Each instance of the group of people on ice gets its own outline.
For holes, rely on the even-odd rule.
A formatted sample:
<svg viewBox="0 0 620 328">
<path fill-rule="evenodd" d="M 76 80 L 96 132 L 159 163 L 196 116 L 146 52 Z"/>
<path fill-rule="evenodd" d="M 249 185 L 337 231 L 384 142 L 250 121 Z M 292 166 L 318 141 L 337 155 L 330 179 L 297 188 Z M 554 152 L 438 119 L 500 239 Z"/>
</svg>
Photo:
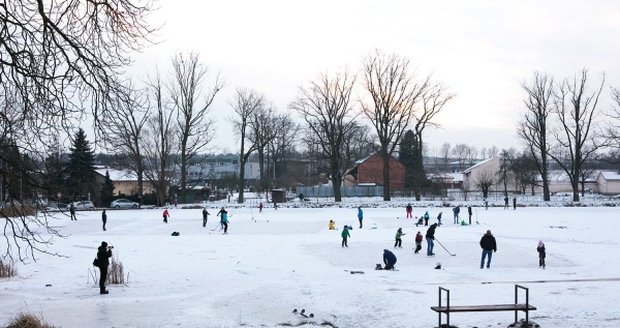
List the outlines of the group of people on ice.
<svg viewBox="0 0 620 328">
<path fill-rule="evenodd" d="M 480 264 L 480 268 L 490 268 L 492 256 L 497 250 L 497 245 L 496 240 L 491 231 L 487 230 L 485 234 L 481 237 L 479 244 L 482 250 Z M 437 222 L 428 226 L 428 221 L 431 218 L 427 210 L 424 215 L 416 222 L 416 227 L 423 224 L 428 227 L 424 236 L 427 244 L 427 256 L 434 256 L 435 234 L 436 230 L 441 224 L 441 211 L 438 215 Z M 385 267 L 381 267 L 378 263 L 376 269 L 381 269 L 386 270 L 393 269 L 396 262 L 396 257 L 393 252 L 385 249 L 383 258 Z M 539 260 L 539 267 L 544 269 L 546 253 L 545 245 L 541 239 L 538 244 L 537 249 Z M 341 247 L 348 247 L 348 241 L 352 227 L 347 225 L 344 225 L 341 235 L 342 240 Z M 414 238 L 415 246 L 414 253 L 417 255 L 422 248 L 423 237 L 422 232 L 418 230 Z M 401 226 L 396 230 L 394 248 L 402 248 L 402 238 L 405 234 Z M 453 208 L 455 225 L 459 223 L 459 219 L 460 205 Z M 363 226 L 363 210 L 358 206 L 358 218 L 361 229 Z M 407 218 L 413 218 L 411 204 L 408 204 L 406 208 Z M 469 224 L 471 224 L 472 210 L 471 206 L 468 206 L 468 214 Z M 329 230 L 335 230 L 335 221 L 329 220 Z"/>
</svg>

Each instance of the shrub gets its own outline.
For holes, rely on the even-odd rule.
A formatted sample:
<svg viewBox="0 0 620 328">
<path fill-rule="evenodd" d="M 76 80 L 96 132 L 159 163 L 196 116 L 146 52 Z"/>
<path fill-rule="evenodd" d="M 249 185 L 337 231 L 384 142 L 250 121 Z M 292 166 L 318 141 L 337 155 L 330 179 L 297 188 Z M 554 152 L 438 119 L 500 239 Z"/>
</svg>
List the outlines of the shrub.
<svg viewBox="0 0 620 328">
<path fill-rule="evenodd" d="M 5 328 L 54 328 L 54 326 L 49 325 L 41 319 L 31 314 L 25 313 L 20 313 L 5 326 Z"/>
<path fill-rule="evenodd" d="M 120 261 L 118 261 L 114 258 L 112 258 L 111 261 L 110 265 L 108 269 L 108 273 L 107 280 L 108 284 L 125 284 L 125 281 L 123 265 Z"/>
<path fill-rule="evenodd" d="M 4 261 L 0 258 L 0 278 L 6 278 L 15 276 L 17 273 L 16 267 L 14 262 L 10 261 Z"/>
</svg>

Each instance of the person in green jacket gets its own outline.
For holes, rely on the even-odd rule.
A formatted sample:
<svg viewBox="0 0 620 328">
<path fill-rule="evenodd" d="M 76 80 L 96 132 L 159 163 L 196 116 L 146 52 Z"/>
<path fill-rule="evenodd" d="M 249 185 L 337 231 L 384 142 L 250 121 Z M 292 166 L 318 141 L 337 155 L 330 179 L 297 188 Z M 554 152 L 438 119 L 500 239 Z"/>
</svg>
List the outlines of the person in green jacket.
<svg viewBox="0 0 620 328">
<path fill-rule="evenodd" d="M 400 227 L 399 227 L 396 233 L 395 238 L 395 243 L 394 247 L 398 247 L 402 248 L 402 241 L 401 237 L 406 234 L 402 232 L 402 228 Z"/>
<path fill-rule="evenodd" d="M 341 234 L 342 240 L 342 247 L 348 247 L 347 240 L 350 236 L 349 229 L 347 225 L 345 225 Z"/>
</svg>

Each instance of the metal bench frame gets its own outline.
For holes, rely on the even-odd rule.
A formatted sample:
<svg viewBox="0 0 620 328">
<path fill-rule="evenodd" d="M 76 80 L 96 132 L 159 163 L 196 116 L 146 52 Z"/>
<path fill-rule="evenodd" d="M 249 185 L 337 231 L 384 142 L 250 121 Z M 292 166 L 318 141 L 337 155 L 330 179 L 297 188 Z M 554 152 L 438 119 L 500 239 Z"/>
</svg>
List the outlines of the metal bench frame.
<svg viewBox="0 0 620 328">
<path fill-rule="evenodd" d="M 503 311 L 514 311 L 514 319 L 516 323 L 518 319 L 518 312 L 521 311 L 525 312 L 525 317 L 526 325 L 529 325 L 529 311 L 537 310 L 535 309 L 537 308 L 529 304 L 529 289 L 515 283 L 514 304 L 501 304 L 485 305 L 463 306 L 450 306 L 450 290 L 439 286 L 439 305 L 430 308 L 438 313 L 438 327 L 441 327 L 442 321 L 442 313 L 446 313 L 447 322 L 447 326 L 450 327 L 450 312 L 480 312 Z M 525 291 L 525 303 L 519 303 L 519 291 L 520 289 Z M 442 292 L 446 294 L 446 306 L 442 306 Z"/>
</svg>

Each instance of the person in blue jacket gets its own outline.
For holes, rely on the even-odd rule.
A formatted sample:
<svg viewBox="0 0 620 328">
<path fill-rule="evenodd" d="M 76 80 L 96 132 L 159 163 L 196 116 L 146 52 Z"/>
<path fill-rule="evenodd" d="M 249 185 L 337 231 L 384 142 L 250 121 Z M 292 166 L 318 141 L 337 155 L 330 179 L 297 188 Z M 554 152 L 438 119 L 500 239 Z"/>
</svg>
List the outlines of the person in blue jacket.
<svg viewBox="0 0 620 328">
<path fill-rule="evenodd" d="M 428 221 L 430 220 L 430 216 L 427 210 L 424 215 L 424 225 L 427 226 L 428 226 Z"/>
<path fill-rule="evenodd" d="M 358 207 L 358 214 L 357 214 L 359 222 L 359 228 L 361 229 L 363 225 L 363 212 L 361 208 L 362 207 Z"/>
<path fill-rule="evenodd" d="M 383 257 L 383 261 L 385 265 L 383 270 L 394 270 L 394 266 L 397 261 L 397 259 L 395 255 L 390 251 L 386 249 L 384 249 Z"/>
</svg>

